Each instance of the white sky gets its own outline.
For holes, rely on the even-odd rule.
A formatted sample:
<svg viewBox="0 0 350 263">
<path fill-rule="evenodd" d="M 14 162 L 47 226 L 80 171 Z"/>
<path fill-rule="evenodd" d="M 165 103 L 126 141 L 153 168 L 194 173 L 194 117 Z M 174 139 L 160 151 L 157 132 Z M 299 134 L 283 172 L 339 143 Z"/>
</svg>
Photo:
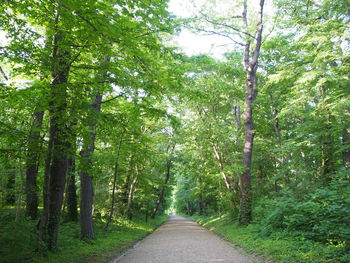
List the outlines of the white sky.
<svg viewBox="0 0 350 263">
<path fill-rule="evenodd" d="M 187 29 L 183 29 L 179 36 L 174 37 L 174 42 L 188 55 L 195 55 L 199 54 L 204 53 L 210 54 L 217 58 L 222 58 L 223 53 L 234 49 L 234 45 L 229 39 L 215 35 L 209 35 L 205 36 L 198 34 L 193 33 Z M 195 9 L 193 4 L 200 6 L 201 4 L 210 0 L 170 0 L 169 5 L 169 11 L 174 14 L 178 17 L 182 18 L 186 18 L 190 17 L 194 15 Z M 223 1 L 225 0 L 219 0 L 216 2 L 221 2 L 216 11 L 221 10 L 225 13 L 227 7 L 231 5 L 232 7 L 232 1 L 237 3 L 237 0 Z M 264 13 L 270 15 L 273 13 L 272 5 L 272 1 L 266 0 L 265 1 Z M 251 2 L 252 6 L 258 7 L 260 0 L 247 0 Z M 215 3 L 215 0 L 210 1 Z"/>
<path fill-rule="evenodd" d="M 183 29 L 179 36 L 174 37 L 175 43 L 188 55 L 195 55 L 203 53 L 211 54 L 216 57 L 220 58 L 224 52 L 228 51 L 227 47 L 222 46 L 229 43 L 229 41 L 223 37 L 215 36 L 211 35 L 207 36 L 204 36 L 197 34 L 192 33 L 189 29 Z M 170 0 L 169 5 L 169 11 L 174 14 L 178 17 L 183 18 L 192 17 L 194 10 L 192 1 L 186 0 Z M 196 2 L 203 2 L 200 0 L 196 0 Z"/>
</svg>

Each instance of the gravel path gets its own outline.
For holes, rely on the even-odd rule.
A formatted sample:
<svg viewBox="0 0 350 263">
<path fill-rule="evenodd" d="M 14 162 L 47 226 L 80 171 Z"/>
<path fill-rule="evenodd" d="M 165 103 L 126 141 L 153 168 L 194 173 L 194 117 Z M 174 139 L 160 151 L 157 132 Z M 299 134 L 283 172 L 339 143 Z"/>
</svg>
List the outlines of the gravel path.
<svg viewBox="0 0 350 263">
<path fill-rule="evenodd" d="M 132 248 L 128 250 L 117 259 L 111 262 L 126 263 L 193 263 L 214 262 L 237 263 L 253 263 L 248 258 L 242 255 L 232 246 L 213 233 L 202 227 L 196 223 L 183 217 L 177 216 L 171 216 L 169 221 L 156 230 L 156 231 L 138 243 Z"/>
</svg>

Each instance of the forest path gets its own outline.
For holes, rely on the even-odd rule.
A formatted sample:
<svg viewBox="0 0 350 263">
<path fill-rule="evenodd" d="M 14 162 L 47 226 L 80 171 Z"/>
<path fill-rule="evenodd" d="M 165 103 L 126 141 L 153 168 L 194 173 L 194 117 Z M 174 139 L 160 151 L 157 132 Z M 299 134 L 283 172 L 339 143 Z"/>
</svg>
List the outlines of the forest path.
<svg viewBox="0 0 350 263">
<path fill-rule="evenodd" d="M 197 223 L 183 217 L 172 215 L 169 221 L 156 230 L 156 231 L 138 243 L 132 248 L 128 250 L 121 256 L 112 262 L 125 263 L 193 263 L 215 262 L 236 263 L 253 263 L 248 258 L 242 255 L 231 245 L 227 242 L 223 240 L 215 234 L 200 226 Z"/>
</svg>

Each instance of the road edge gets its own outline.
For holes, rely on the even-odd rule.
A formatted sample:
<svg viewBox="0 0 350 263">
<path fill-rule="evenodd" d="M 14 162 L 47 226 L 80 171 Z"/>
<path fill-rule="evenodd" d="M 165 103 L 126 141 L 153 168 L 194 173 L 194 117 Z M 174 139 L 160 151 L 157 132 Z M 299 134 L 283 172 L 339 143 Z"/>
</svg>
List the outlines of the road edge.
<svg viewBox="0 0 350 263">
<path fill-rule="evenodd" d="M 197 223 L 197 224 L 211 232 L 215 233 L 218 237 L 224 241 L 237 250 L 238 250 L 238 252 L 247 257 L 254 263 L 277 263 L 273 261 L 262 256 L 256 252 L 247 249 L 236 244 L 231 240 L 222 235 L 221 233 L 212 228 L 207 227 L 199 222 L 190 217 L 185 215 L 180 215 L 192 221 Z"/>
</svg>

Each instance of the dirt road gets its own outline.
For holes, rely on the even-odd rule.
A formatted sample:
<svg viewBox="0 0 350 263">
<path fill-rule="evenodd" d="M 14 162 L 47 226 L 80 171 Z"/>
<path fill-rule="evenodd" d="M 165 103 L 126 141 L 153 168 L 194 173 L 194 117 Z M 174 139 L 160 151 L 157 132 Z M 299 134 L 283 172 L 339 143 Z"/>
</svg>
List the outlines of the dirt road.
<svg viewBox="0 0 350 263">
<path fill-rule="evenodd" d="M 201 263 L 208 262 L 243 263 L 253 263 L 248 258 L 242 255 L 232 246 L 213 233 L 193 222 L 183 217 L 177 216 L 171 216 L 169 221 L 159 228 L 153 233 L 138 243 L 132 248 L 128 250 L 117 259 L 113 260 L 114 263 Z"/>
</svg>

